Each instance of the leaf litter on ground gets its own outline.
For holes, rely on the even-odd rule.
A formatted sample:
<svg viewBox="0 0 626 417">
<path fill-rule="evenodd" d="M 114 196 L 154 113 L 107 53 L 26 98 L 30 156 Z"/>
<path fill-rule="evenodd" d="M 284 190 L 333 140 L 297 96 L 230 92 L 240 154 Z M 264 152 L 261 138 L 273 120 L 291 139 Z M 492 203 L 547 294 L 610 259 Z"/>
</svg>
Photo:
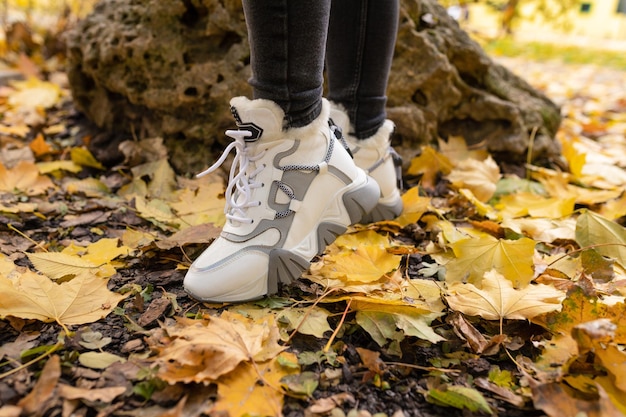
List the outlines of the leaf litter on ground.
<svg viewBox="0 0 626 417">
<path fill-rule="evenodd" d="M 89 135 L 68 121 L 72 101 L 64 89 L 43 79 L 29 79 L 3 90 L 0 168 L 0 242 L 3 252 L 0 264 L 0 331 L 0 415 L 27 414 L 37 409 L 35 396 L 45 403 L 40 412 L 96 410 L 122 416 L 139 407 L 156 414 L 187 415 L 226 413 L 232 416 L 252 415 L 374 413 L 412 415 L 411 407 L 435 414 L 468 415 L 508 414 L 521 415 L 530 408 L 557 417 L 564 401 L 591 415 L 625 415 L 624 334 L 626 181 L 626 111 L 622 72 L 595 81 L 596 70 L 566 71 L 541 64 L 511 60 L 507 63 L 561 104 L 566 118 L 557 136 L 570 171 L 528 165 L 526 179 L 504 171 L 485 150 L 468 149 L 461 136 L 426 147 L 408 164 L 404 212 L 395 220 L 354 227 L 325 250 L 298 283 L 281 290 L 280 296 L 238 305 L 209 305 L 190 300 L 180 289 L 182 273 L 193 257 L 217 236 L 224 221 L 222 175 L 193 179 L 172 170 L 161 138 L 131 139 L 120 145 L 126 161 L 114 170 L 102 166 L 87 149 Z M 47 127 L 33 135 L 33 119 Z M 408 395 L 404 402 L 389 401 L 392 395 Z"/>
</svg>

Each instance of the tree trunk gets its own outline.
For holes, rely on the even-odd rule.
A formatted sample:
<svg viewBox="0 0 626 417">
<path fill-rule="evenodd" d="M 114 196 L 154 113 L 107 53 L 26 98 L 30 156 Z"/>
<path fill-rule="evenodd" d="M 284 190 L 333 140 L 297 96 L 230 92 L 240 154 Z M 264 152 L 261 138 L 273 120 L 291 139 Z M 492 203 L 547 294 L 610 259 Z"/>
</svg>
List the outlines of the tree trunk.
<svg viewBox="0 0 626 417">
<path fill-rule="evenodd" d="M 210 147 L 214 142 L 223 147 L 223 131 L 233 125 L 228 105 L 231 96 L 251 94 L 247 81 L 250 75 L 249 56 L 245 22 L 239 0 L 101 0 L 95 10 L 68 35 L 69 59 L 69 76 L 76 107 L 100 127 L 110 131 L 131 133 L 136 137 L 165 137 L 174 166 L 183 171 L 197 170 L 211 162 Z M 405 155 L 416 152 L 418 145 L 455 135 L 464 137 L 472 144 L 482 143 L 499 158 L 517 162 L 526 161 L 531 136 L 533 159 L 558 158 L 559 149 L 553 139 L 560 122 L 559 109 L 546 97 L 490 58 L 467 35 L 435 0 L 402 0 L 400 28 L 388 91 L 388 113 L 397 125 L 395 140 Z"/>
</svg>

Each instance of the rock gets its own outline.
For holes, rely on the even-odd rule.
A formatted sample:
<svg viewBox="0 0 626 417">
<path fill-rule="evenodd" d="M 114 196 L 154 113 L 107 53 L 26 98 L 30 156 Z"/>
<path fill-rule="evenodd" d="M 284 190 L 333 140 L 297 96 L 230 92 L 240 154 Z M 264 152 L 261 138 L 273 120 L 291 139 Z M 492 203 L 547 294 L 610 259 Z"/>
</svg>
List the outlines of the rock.
<svg viewBox="0 0 626 417">
<path fill-rule="evenodd" d="M 251 94 L 247 81 L 250 76 L 249 53 L 245 23 L 240 0 L 101 0 L 92 13 L 68 33 L 68 74 L 76 107 L 98 126 L 115 134 L 121 133 L 139 138 L 164 137 L 172 162 L 179 171 L 195 171 L 207 166 L 212 159 L 211 146 L 222 148 L 226 140 L 222 132 L 233 125 L 228 105 L 230 97 Z M 559 149 L 553 138 L 560 123 L 559 109 L 546 97 L 490 58 L 468 36 L 435 0 L 402 0 L 400 27 L 388 92 L 388 113 L 397 125 L 396 141 L 404 150 L 403 155 L 415 153 L 418 145 L 455 135 L 464 136 L 471 144 L 483 144 L 498 157 L 515 162 L 526 161 L 531 136 L 533 140 L 532 152 L 534 159 L 549 159 L 558 157 Z"/>
</svg>

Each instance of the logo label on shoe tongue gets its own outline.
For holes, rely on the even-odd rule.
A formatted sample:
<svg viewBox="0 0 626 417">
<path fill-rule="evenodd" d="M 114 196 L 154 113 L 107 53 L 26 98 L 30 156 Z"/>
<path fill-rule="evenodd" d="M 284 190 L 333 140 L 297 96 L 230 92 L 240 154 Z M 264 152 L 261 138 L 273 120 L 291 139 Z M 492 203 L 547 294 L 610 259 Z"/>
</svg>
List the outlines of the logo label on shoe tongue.
<svg viewBox="0 0 626 417">
<path fill-rule="evenodd" d="M 253 142 L 259 139 L 263 133 L 263 129 L 257 125 L 251 122 L 244 123 L 241 118 L 236 108 L 231 106 L 231 112 L 240 131 L 241 130 L 249 131 L 251 135 L 246 137 L 244 140 L 246 142 Z"/>
</svg>

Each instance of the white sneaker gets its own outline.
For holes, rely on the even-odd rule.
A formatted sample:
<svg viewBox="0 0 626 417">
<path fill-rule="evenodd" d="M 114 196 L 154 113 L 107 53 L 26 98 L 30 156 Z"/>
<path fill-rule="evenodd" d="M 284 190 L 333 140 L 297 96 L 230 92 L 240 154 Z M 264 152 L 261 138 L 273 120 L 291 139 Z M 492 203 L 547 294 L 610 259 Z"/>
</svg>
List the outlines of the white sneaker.
<svg viewBox="0 0 626 417">
<path fill-rule="evenodd" d="M 249 100 L 243 96 L 231 99 L 231 107 L 239 129 L 225 132 L 234 139 L 215 164 L 201 175 L 215 170 L 222 164 L 231 150 L 236 149 L 226 192 L 226 223 L 220 236 L 193 262 L 184 279 L 184 288 L 193 297 L 202 301 L 233 302 L 252 300 L 278 291 L 278 282 L 289 283 L 298 278 L 309 267 L 311 259 L 318 254 L 350 225 L 359 222 L 377 203 L 381 192 L 377 183 L 355 164 L 350 155 L 336 139 L 328 123 L 330 110 L 330 104 L 324 99 L 321 115 L 312 123 L 304 127 L 283 130 L 284 113 L 278 105 L 268 100 Z"/>
<path fill-rule="evenodd" d="M 401 158 L 390 145 L 390 139 L 395 127 L 392 121 L 386 120 L 374 135 L 366 139 L 360 140 L 349 134 L 351 126 L 348 116 L 344 110 L 332 103 L 330 119 L 340 130 L 336 135 L 342 135 L 353 155 L 356 165 L 365 170 L 378 184 L 381 190 L 381 196 L 375 208 L 360 221 L 364 223 L 393 219 L 401 214 L 403 207 L 400 191 L 402 184 Z"/>
</svg>

